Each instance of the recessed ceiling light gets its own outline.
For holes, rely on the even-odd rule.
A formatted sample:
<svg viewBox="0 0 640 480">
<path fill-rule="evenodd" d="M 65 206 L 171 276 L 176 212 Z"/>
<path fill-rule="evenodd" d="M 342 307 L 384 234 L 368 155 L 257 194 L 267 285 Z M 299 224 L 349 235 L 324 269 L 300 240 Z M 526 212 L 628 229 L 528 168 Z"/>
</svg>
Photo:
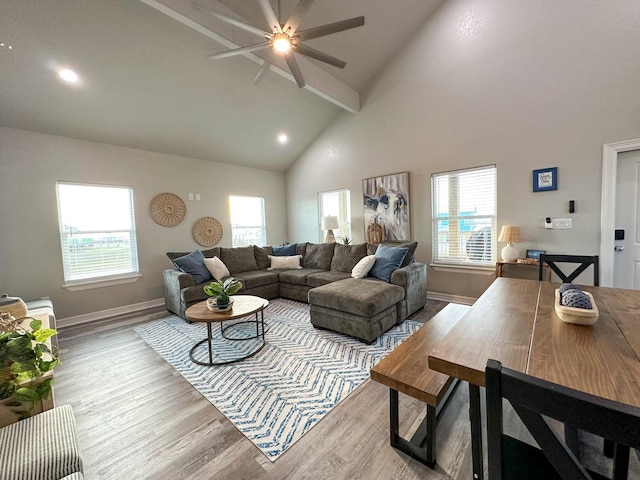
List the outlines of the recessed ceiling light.
<svg viewBox="0 0 640 480">
<path fill-rule="evenodd" d="M 57 72 L 59 76 L 63 81 L 74 84 L 79 82 L 79 77 L 76 72 L 67 68 L 62 69 Z"/>
<path fill-rule="evenodd" d="M 0 48 L 5 48 L 9 50 L 11 50 L 13 48 L 12 45 L 8 44 L 4 42 L 0 42 Z"/>
<path fill-rule="evenodd" d="M 280 134 L 278 137 L 278 141 L 282 144 L 284 144 L 288 142 L 288 136 L 285 134 Z"/>
</svg>

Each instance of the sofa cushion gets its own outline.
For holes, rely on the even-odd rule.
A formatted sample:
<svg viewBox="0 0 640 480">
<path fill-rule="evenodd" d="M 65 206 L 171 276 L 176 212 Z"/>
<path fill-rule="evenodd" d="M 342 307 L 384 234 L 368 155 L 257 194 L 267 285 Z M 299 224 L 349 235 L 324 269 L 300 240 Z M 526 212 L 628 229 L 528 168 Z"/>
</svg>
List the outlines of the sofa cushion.
<svg viewBox="0 0 640 480">
<path fill-rule="evenodd" d="M 307 285 L 311 287 L 316 287 L 324 285 L 340 280 L 347 278 L 350 278 L 350 274 L 345 272 L 335 271 L 324 271 L 316 273 L 311 274 L 307 276 Z"/>
<path fill-rule="evenodd" d="M 407 254 L 402 262 L 401 267 L 405 267 L 414 261 L 415 253 L 417 246 L 418 242 L 407 242 L 403 243 L 399 242 L 397 243 L 387 243 L 381 244 L 393 247 L 406 247 L 408 250 Z M 372 244 L 367 243 L 367 255 L 371 255 L 375 254 L 377 249 L 378 245 Z"/>
<path fill-rule="evenodd" d="M 253 247 L 254 251 L 254 255 L 256 260 L 257 265 L 257 269 L 265 269 L 270 267 L 270 262 L 269 255 L 272 255 L 272 247 L 268 246 L 262 247 L 254 245 Z"/>
<path fill-rule="evenodd" d="M 379 246 L 378 247 L 375 254 L 375 263 L 369 272 L 369 276 L 372 276 L 384 281 L 389 282 L 392 273 L 399 268 L 407 254 L 408 250 L 406 247 L 392 247 L 384 244 Z"/>
<path fill-rule="evenodd" d="M 324 270 L 330 270 L 335 247 L 336 243 L 330 243 L 318 244 L 308 243 L 306 247 L 306 252 L 303 258 L 303 267 L 310 268 L 314 268 Z"/>
<path fill-rule="evenodd" d="M 393 305 L 395 305 L 404 298 L 404 291 L 402 287 L 371 279 L 360 279 L 348 278 L 309 290 L 309 300 L 311 304 L 345 312 L 364 317 L 372 317 Z"/>
<path fill-rule="evenodd" d="M 252 271 L 241 272 L 233 277 L 243 282 L 243 290 L 250 289 L 279 282 L 278 281 L 278 274 L 276 273 L 263 270 L 256 270 Z"/>
<path fill-rule="evenodd" d="M 289 244 L 281 246 L 273 246 L 272 248 L 273 256 L 292 256 L 297 254 L 297 244 Z"/>
<path fill-rule="evenodd" d="M 277 269 L 301 269 L 300 263 L 302 258 L 302 255 L 294 255 L 292 256 L 269 256 L 271 263 L 270 270 Z"/>
<path fill-rule="evenodd" d="M 330 270 L 335 271 L 350 273 L 355 265 L 364 257 L 366 256 L 366 244 L 362 244 L 346 245 L 337 243 L 335 246 L 334 253 L 331 264 Z"/>
<path fill-rule="evenodd" d="M 211 258 L 205 258 L 204 261 L 205 266 L 209 271 L 215 280 L 220 280 L 230 275 L 229 271 L 225 264 L 217 257 Z"/>
<path fill-rule="evenodd" d="M 173 263 L 176 268 L 181 271 L 192 275 L 196 284 L 202 283 L 211 279 L 211 274 L 204 264 L 204 256 L 201 251 L 197 250 L 184 256 L 173 259 Z"/>
<path fill-rule="evenodd" d="M 214 247 L 206 250 L 202 250 L 202 252 L 205 258 L 221 257 L 220 256 L 220 247 Z"/>
<path fill-rule="evenodd" d="M 375 255 L 367 255 L 360 260 L 353 268 L 351 274 L 352 278 L 362 278 L 366 277 L 373 266 L 375 262 Z"/>
<path fill-rule="evenodd" d="M 289 270 L 283 270 L 279 271 L 279 281 L 282 283 L 294 284 L 306 286 L 307 284 L 307 276 L 314 273 L 322 272 L 323 270 L 319 269 L 307 268 L 301 268 L 303 269 Z"/>
<path fill-rule="evenodd" d="M 246 247 L 220 248 L 220 258 L 227 267 L 232 275 L 236 273 L 257 270 L 258 268 L 253 247 L 252 245 Z"/>
<path fill-rule="evenodd" d="M 306 253 L 306 251 L 307 243 L 298 243 L 297 245 L 296 254 L 304 256 Z"/>
</svg>

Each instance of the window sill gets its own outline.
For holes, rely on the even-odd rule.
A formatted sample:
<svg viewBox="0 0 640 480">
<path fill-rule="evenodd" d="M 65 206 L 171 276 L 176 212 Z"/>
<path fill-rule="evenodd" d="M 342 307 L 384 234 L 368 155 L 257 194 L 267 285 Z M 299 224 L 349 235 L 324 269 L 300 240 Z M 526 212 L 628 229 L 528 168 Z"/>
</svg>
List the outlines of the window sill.
<svg viewBox="0 0 640 480">
<path fill-rule="evenodd" d="M 456 265 L 434 264 L 428 265 L 435 270 L 440 271 L 454 273 L 461 273 L 483 275 L 495 275 L 495 267 L 489 266 L 476 267 L 465 265 Z"/>
<path fill-rule="evenodd" d="M 62 287 L 70 291 L 79 291 L 100 288 L 124 284 L 133 283 L 143 276 L 139 273 L 132 273 L 123 275 L 108 277 L 102 277 L 95 279 L 90 279 L 74 281 L 63 284 Z"/>
</svg>

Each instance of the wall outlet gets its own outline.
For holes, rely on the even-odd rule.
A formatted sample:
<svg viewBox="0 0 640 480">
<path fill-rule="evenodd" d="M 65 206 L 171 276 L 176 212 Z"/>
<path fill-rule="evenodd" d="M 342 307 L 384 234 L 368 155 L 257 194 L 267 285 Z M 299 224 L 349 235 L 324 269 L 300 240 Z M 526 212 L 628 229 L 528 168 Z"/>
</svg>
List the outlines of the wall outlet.
<svg viewBox="0 0 640 480">
<path fill-rule="evenodd" d="M 198 193 L 195 194 L 196 200 L 196 201 L 200 201 L 201 197 L 200 199 L 200 194 Z"/>
<path fill-rule="evenodd" d="M 193 193 L 189 193 L 188 195 L 188 199 L 191 201 L 195 200 L 194 199 L 194 197 Z"/>
<path fill-rule="evenodd" d="M 572 227 L 572 219 L 570 218 L 559 218 L 557 219 L 553 219 L 552 222 L 552 228 L 555 229 L 571 229 Z"/>
</svg>

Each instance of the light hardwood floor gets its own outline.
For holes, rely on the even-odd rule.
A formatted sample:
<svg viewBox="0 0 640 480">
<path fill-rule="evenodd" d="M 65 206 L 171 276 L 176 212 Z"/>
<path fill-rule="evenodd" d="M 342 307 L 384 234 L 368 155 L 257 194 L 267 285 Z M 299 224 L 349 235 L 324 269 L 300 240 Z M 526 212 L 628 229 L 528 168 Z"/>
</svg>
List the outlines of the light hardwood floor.
<svg viewBox="0 0 640 480">
<path fill-rule="evenodd" d="M 56 370 L 55 391 L 56 404 L 72 404 L 76 416 L 87 478 L 92 479 L 297 479 L 311 478 L 316 479 L 418 479 L 471 478 L 466 387 L 459 387 L 441 418 L 438 429 L 438 463 L 434 471 L 389 446 L 388 388 L 369 380 L 335 408 L 275 462 L 271 462 L 224 417 L 219 411 L 137 336 L 132 328 L 137 324 L 165 316 L 167 312 L 163 310 L 150 315 L 118 319 L 85 326 L 63 328 L 58 336 L 63 364 Z M 413 430 L 424 416 L 424 405 L 401 394 L 402 433 Z M 447 303 L 430 301 L 427 307 L 411 319 L 425 322 Z"/>
<path fill-rule="evenodd" d="M 134 325 L 167 316 L 165 309 L 152 314 L 115 319 L 90 325 L 62 329 L 58 337 L 63 364 L 55 371 L 55 404 L 71 404 L 75 412 L 87 479 L 215 479 L 219 480 L 258 479 L 468 479 L 472 479 L 467 384 L 461 383 L 440 418 L 437 433 L 437 466 L 432 470 L 391 447 L 389 441 L 388 388 L 368 380 L 325 417 L 275 462 L 271 462 L 222 415 L 219 411 L 137 336 L 133 329 Z M 401 394 L 401 435 L 413 432 L 424 416 L 424 404 Z M 411 318 L 417 321 L 425 322 L 447 304 L 430 300 L 425 308 Z"/>
</svg>

